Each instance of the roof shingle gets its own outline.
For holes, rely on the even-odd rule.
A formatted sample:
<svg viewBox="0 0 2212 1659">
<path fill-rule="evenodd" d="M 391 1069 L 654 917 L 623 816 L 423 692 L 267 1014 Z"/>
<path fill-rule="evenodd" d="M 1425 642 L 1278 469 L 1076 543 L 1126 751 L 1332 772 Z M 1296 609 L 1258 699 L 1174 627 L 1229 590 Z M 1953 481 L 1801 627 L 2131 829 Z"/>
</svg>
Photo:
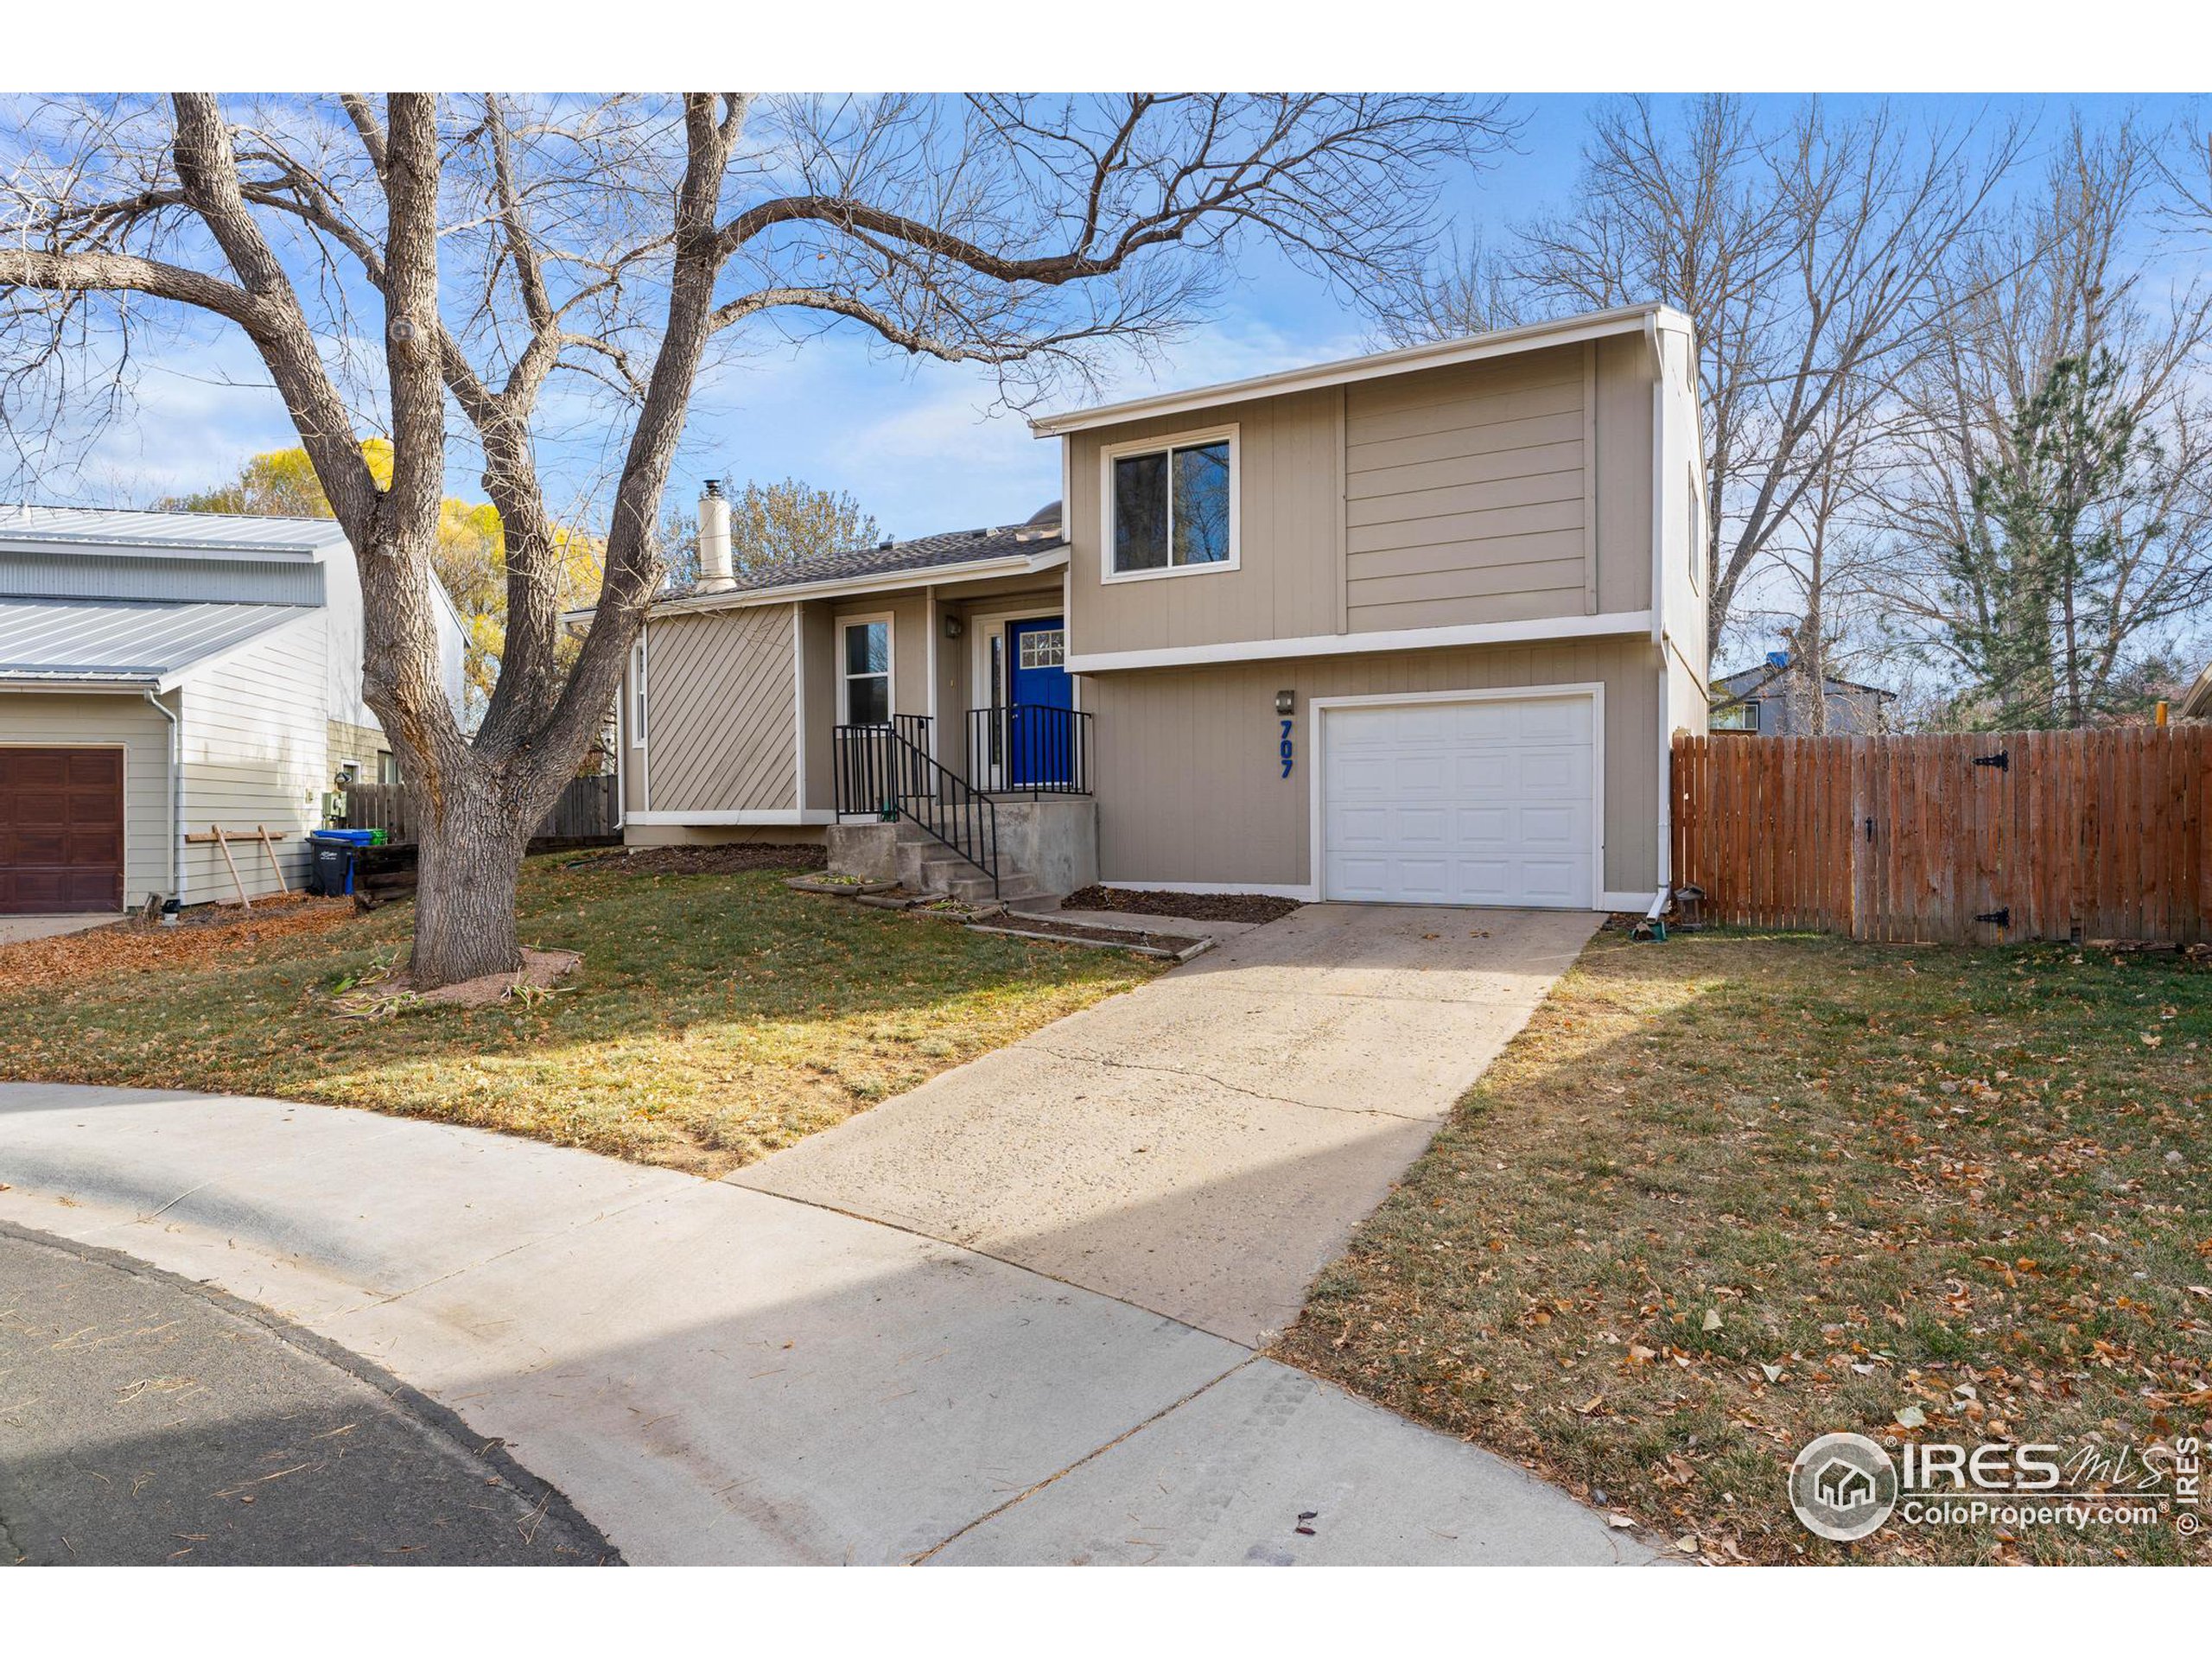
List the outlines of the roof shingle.
<svg viewBox="0 0 2212 1659">
<path fill-rule="evenodd" d="M 1034 523 L 947 532 L 899 542 L 760 566 L 737 574 L 734 588 L 719 591 L 753 593 L 785 587 L 854 580 L 1021 556 L 1035 557 L 1066 546 L 1058 523 Z M 661 601 L 706 596 L 696 584 L 660 595 Z"/>
</svg>

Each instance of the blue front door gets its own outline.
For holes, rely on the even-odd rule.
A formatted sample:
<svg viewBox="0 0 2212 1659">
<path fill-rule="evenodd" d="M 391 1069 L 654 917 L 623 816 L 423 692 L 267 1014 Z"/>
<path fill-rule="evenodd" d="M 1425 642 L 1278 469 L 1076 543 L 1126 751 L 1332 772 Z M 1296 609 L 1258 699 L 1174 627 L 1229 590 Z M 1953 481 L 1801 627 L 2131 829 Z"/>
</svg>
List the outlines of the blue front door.
<svg viewBox="0 0 2212 1659">
<path fill-rule="evenodd" d="M 1021 788 L 1067 782 L 1071 777 L 1071 721 L 1065 711 L 1072 709 L 1072 684 L 1065 667 L 1065 630 L 1063 618 L 1052 617 L 1008 622 L 1006 632 L 1010 706 L 1004 721 L 1003 775 L 1007 788 Z"/>
</svg>

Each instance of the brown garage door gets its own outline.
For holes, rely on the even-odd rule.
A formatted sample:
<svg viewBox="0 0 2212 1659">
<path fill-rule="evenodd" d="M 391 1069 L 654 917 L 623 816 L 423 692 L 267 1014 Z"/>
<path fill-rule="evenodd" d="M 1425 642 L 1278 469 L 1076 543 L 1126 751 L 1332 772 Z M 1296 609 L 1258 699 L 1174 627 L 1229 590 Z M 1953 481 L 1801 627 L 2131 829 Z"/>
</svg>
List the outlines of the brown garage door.
<svg viewBox="0 0 2212 1659">
<path fill-rule="evenodd" d="M 124 822 L 122 749 L 117 748 L 28 748 L 0 747 L 0 915 L 119 911 L 123 901 Z"/>
</svg>

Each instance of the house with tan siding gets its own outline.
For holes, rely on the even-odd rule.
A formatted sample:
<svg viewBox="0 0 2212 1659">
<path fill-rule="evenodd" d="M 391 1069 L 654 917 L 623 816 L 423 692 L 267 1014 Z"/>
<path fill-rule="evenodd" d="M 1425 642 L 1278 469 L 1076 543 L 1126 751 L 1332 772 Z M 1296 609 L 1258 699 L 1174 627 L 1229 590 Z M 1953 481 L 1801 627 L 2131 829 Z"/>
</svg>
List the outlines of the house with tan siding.
<svg viewBox="0 0 2212 1659">
<path fill-rule="evenodd" d="M 1034 432 L 1061 448 L 1063 498 L 1021 524 L 982 527 L 740 573 L 728 569 L 726 503 L 702 502 L 702 581 L 653 606 L 633 654 L 619 718 L 626 841 L 830 838 L 838 861 L 972 896 L 1035 897 L 1086 883 L 1360 901 L 1643 909 L 1668 875 L 1667 757 L 1674 733 L 1707 729 L 1703 487 L 1691 326 L 1678 312 L 1643 305 L 1039 418 Z"/>
</svg>

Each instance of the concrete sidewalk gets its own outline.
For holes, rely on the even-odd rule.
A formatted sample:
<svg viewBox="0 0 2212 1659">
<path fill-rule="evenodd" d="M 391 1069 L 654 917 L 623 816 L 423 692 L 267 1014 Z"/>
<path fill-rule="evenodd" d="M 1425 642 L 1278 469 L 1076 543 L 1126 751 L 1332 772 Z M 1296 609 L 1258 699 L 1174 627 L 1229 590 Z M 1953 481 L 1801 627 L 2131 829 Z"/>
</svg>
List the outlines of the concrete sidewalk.
<svg viewBox="0 0 2212 1659">
<path fill-rule="evenodd" d="M 152 1091 L 10 1084 L 0 1096 L 0 1219 L 111 1248 L 267 1306 L 418 1387 L 558 1488 L 634 1562 L 1104 1561 L 1609 1562 L 1651 1555 L 1588 1510 L 1503 1461 L 1397 1418 L 1190 1325 L 962 1248 L 788 1198 L 472 1130 L 329 1108 Z"/>
<path fill-rule="evenodd" d="M 1259 1348 L 1295 1317 L 1310 1281 L 1427 1146 L 1444 1116 L 1523 1024 L 1597 927 L 1594 914 L 1325 905 L 1230 938 L 1212 952 L 734 1173 L 728 1179 L 970 1247 Z"/>
</svg>

